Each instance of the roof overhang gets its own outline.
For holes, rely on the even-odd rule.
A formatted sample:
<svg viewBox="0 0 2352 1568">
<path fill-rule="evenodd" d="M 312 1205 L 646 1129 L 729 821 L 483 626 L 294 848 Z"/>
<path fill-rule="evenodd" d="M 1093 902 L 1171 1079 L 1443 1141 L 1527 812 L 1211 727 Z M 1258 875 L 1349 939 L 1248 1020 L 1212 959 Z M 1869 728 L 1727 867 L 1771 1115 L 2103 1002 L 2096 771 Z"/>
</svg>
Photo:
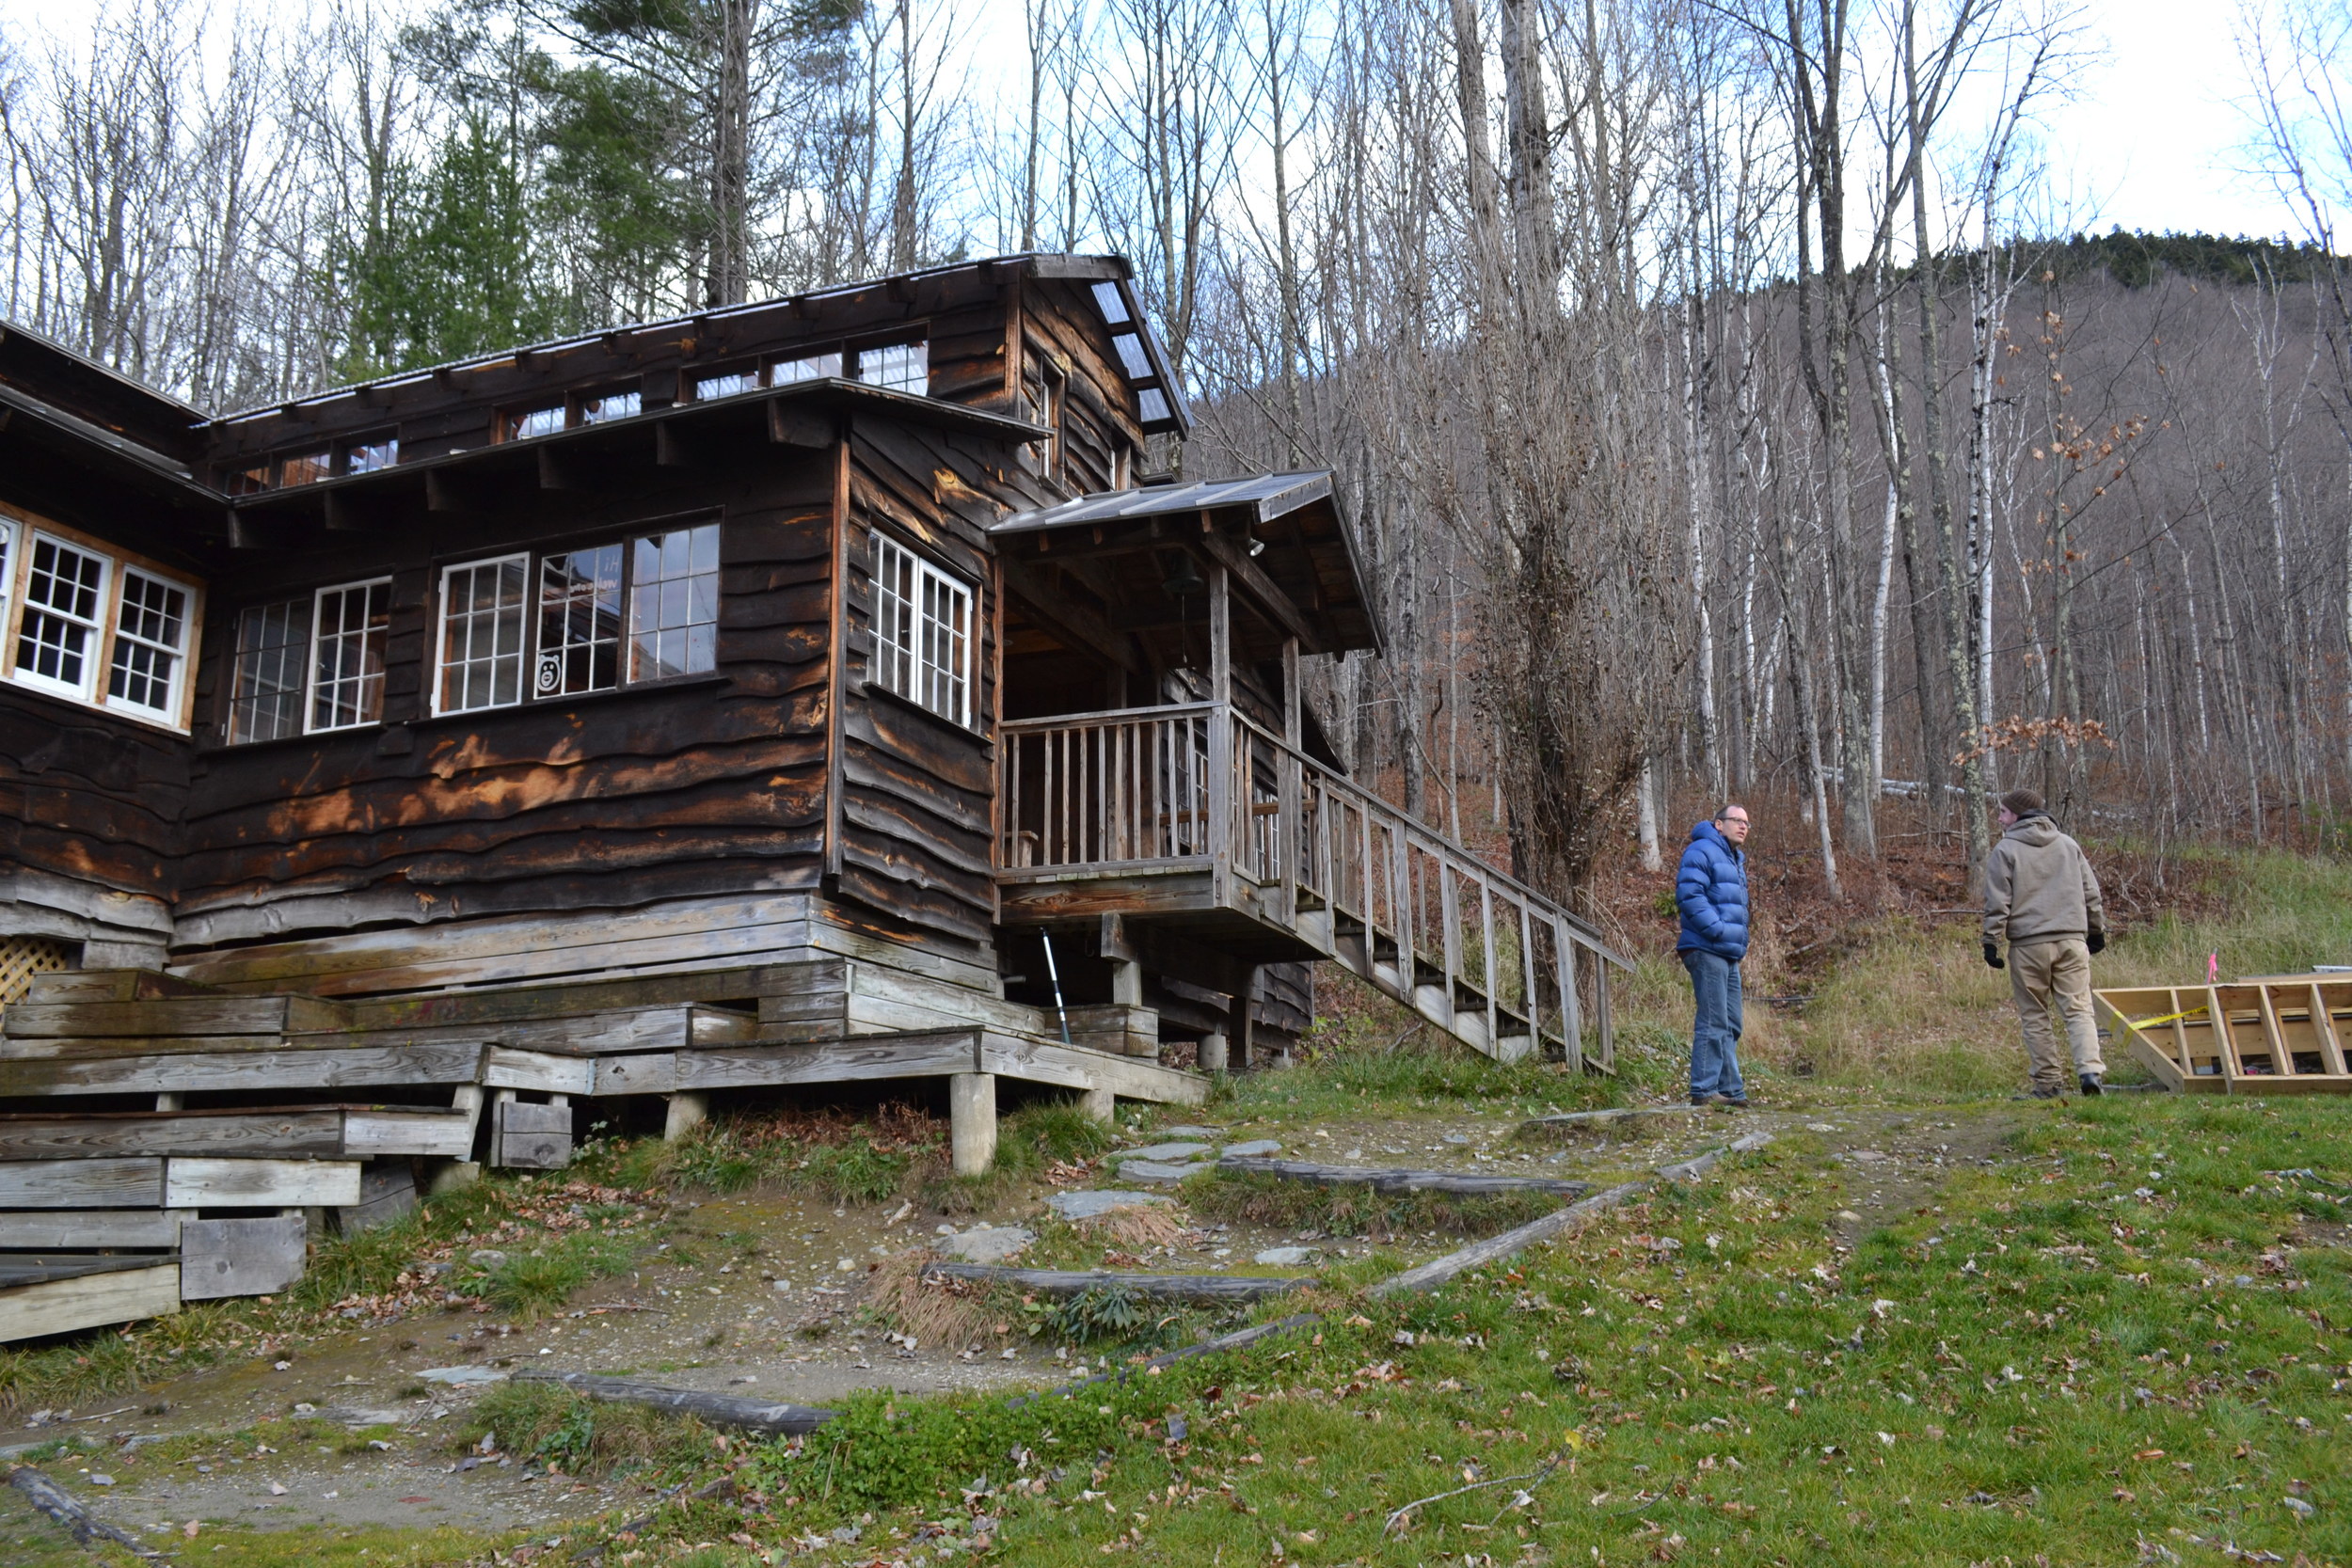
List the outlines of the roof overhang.
<svg viewBox="0 0 2352 1568">
<path fill-rule="evenodd" d="M 829 448 L 841 438 L 851 419 L 871 418 L 1021 443 L 1050 438 L 1050 429 L 984 410 L 846 379 L 821 377 L 769 390 L 667 407 L 524 439 L 504 441 L 379 469 L 229 499 L 237 543 L 262 544 L 237 525 L 238 520 L 302 519 L 338 530 L 359 527 L 386 502 L 423 494 L 428 510 L 461 509 L 471 493 L 499 484 L 556 490 L 583 488 L 629 467 L 687 467 L 728 452 L 781 447 Z"/>
<path fill-rule="evenodd" d="M 1226 566 L 1232 585 L 1273 635 L 1295 637 L 1308 652 L 1383 651 L 1386 638 L 1351 531 L 1339 514 L 1330 472 L 1316 470 L 1100 493 L 1004 518 L 989 530 L 1004 559 L 1024 566 L 1118 561 L 1145 556 L 1158 561 L 1180 549 L 1206 564 Z"/>
</svg>

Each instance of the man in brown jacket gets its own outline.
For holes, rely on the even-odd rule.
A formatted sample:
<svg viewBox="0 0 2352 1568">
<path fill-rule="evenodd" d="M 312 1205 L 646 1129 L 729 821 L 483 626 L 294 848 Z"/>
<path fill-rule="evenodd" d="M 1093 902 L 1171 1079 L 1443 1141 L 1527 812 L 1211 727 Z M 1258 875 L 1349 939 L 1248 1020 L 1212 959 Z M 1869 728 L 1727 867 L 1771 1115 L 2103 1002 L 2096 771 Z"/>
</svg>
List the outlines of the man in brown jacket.
<svg viewBox="0 0 2352 1568">
<path fill-rule="evenodd" d="M 2091 1004 L 2089 959 L 2106 944 L 2101 888 L 2080 847 L 2052 822 L 2038 793 L 2019 788 L 2000 797 L 1998 818 L 2005 833 L 1989 854 L 1986 869 L 1983 956 L 1989 967 L 2004 968 L 2000 945 L 2006 941 L 2013 1000 L 2019 1012 L 2036 1098 L 2058 1098 L 2066 1087 L 2066 1069 L 2052 1031 L 2053 1004 L 2063 1019 L 2081 1094 L 2101 1094 L 2104 1068 Z"/>
</svg>

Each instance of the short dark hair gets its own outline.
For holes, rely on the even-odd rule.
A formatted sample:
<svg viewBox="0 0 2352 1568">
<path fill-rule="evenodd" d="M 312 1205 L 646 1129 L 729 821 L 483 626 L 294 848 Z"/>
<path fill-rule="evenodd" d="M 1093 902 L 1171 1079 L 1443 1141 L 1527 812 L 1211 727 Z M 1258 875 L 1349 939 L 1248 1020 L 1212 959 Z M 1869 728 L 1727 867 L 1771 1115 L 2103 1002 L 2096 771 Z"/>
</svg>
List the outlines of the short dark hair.
<svg viewBox="0 0 2352 1568">
<path fill-rule="evenodd" d="M 2033 790 L 2020 788 L 2009 791 L 1999 798 L 1999 805 L 2020 817 L 2045 810 L 2043 799 Z"/>
<path fill-rule="evenodd" d="M 1714 815 L 1712 820 L 1718 823 L 1727 820 L 1729 810 L 1740 809 L 1745 812 L 1745 807 L 1735 801 L 1726 801 L 1722 804 Z"/>
</svg>

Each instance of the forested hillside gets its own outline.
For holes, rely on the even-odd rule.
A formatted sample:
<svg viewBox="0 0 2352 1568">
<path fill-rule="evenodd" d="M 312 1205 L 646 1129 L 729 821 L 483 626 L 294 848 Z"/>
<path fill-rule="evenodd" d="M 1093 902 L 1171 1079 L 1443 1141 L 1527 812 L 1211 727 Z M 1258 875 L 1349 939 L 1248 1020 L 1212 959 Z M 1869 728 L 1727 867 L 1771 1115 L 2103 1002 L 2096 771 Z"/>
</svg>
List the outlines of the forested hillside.
<svg viewBox="0 0 2352 1568">
<path fill-rule="evenodd" d="M 0 33 L 0 309 L 204 407 L 230 409 L 520 342 L 997 251 L 1068 249 L 1127 254 L 1205 420 L 1184 471 L 1332 466 L 1386 599 L 1391 653 L 1327 672 L 1319 695 L 1359 768 L 1413 810 L 1463 830 L 1497 822 L 1525 875 L 1580 889 L 1607 847 L 1653 832 L 1666 791 L 1779 790 L 1810 803 L 1824 879 L 1878 852 L 1883 800 L 1929 801 L 1980 858 L 1987 791 L 2034 783 L 2079 818 L 2159 838 L 2324 834 L 2352 778 L 2352 372 L 2328 198 L 2352 169 L 2329 121 L 2342 7 L 2291 7 L 2248 34 L 2246 99 L 2301 233 L 2281 240 L 2052 231 L 2049 166 L 2034 117 L 2096 41 L 2016 2 L 1896 8 L 1527 0 L 496 0 L 210 10 L 139 0 L 80 37 Z"/>
</svg>

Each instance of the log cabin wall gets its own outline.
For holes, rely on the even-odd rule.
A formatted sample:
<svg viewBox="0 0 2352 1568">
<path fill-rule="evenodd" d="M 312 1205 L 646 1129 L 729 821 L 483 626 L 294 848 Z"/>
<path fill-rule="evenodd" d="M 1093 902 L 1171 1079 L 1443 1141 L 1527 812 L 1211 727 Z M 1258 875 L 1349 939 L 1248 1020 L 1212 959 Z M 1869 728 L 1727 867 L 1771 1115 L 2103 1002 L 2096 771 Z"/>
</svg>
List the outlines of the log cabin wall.
<svg viewBox="0 0 2352 1568">
<path fill-rule="evenodd" d="M 1112 346 L 1112 339 L 1084 280 L 1026 279 L 1022 290 L 1020 364 L 1024 400 L 1031 418 L 1047 424 L 1059 415 L 1058 467 L 1048 476 L 1066 496 L 1124 488 L 1136 482 L 1136 459 L 1144 438 L 1135 413 L 1136 400 Z"/>
<path fill-rule="evenodd" d="M 0 937 L 40 937 L 68 943 L 87 965 L 161 967 L 171 932 L 172 873 L 193 750 L 187 736 L 169 727 L 0 680 Z M 0 417 L 0 532 L 13 532 L 18 551 L 0 566 L 0 603 L 8 598 L 34 531 L 87 546 L 116 562 L 147 566 L 201 592 L 209 571 L 197 531 L 173 506 L 173 492 L 186 487 L 166 472 L 199 452 L 195 411 L 140 388 L 28 333 L 0 332 L 0 384 L 26 402 Z M 113 457 L 121 467 L 153 463 L 136 484 L 93 468 L 89 447 L 38 434 L 41 413 L 51 411 L 114 437 L 136 458 Z"/>
<path fill-rule="evenodd" d="M 660 483 L 504 496 L 495 510 L 406 516 L 359 538 L 339 533 L 243 568 L 208 626 L 198 698 L 210 726 L 188 797 L 177 913 L 183 961 L 201 949 L 394 925 L 637 908 L 677 897 L 714 900 L 815 889 L 821 867 L 827 705 L 827 616 L 834 488 L 830 451 L 776 448 L 662 475 Z M 712 522 L 719 527 L 719 598 L 714 669 L 660 682 L 435 718 L 431 712 L 436 607 L 441 567 L 527 549 L 532 556 Z M 233 745 L 223 738 L 238 613 L 250 607 L 373 576 L 392 581 L 382 725 Z M 304 956 L 282 950 L 277 978 L 298 985 Z M 328 942 L 318 953 L 322 967 L 340 968 Z"/>
</svg>

